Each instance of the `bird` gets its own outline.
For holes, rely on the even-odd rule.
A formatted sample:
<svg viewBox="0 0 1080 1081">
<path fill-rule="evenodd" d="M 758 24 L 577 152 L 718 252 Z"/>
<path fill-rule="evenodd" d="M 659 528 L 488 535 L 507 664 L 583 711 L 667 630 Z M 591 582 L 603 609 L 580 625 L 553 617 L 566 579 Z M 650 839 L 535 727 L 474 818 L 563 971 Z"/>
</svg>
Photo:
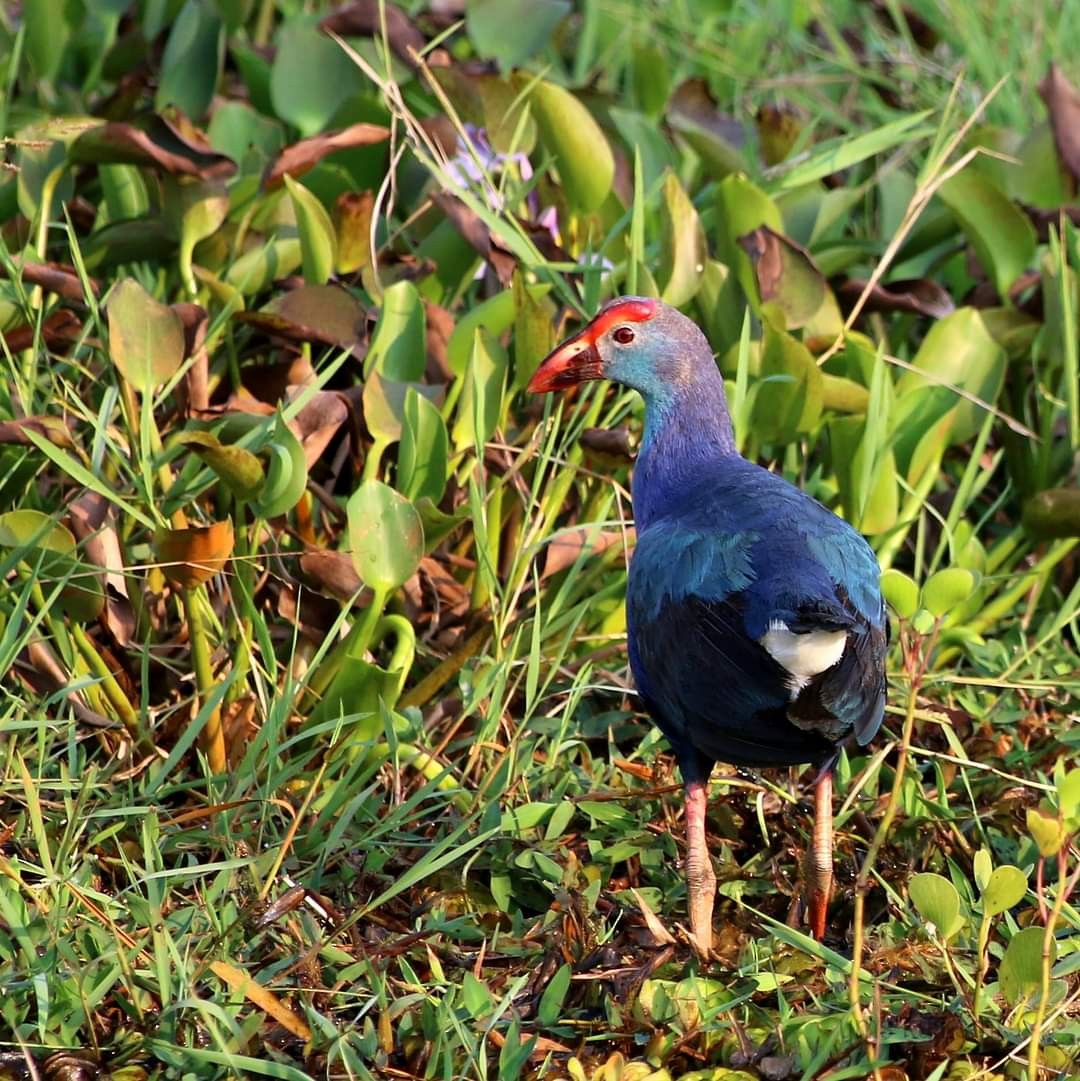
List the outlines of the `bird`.
<svg viewBox="0 0 1080 1081">
<path fill-rule="evenodd" d="M 693 320 L 658 299 L 625 295 L 612 301 L 542 361 L 526 386 L 532 394 L 563 390 L 587 381 L 608 380 L 637 390 L 644 400 L 644 427 L 630 486 L 637 539 L 626 579 L 628 661 L 641 702 L 672 748 L 685 786 L 685 860 L 691 945 L 703 959 L 711 954 L 716 878 L 707 846 L 706 821 L 709 776 L 715 763 L 754 768 L 816 764 L 813 842 L 808 849 L 805 906 L 811 931 L 819 941 L 825 936 L 833 875 L 832 778 L 842 742 L 870 743 L 882 723 L 886 702 L 885 660 L 889 634 L 877 558 L 867 541 L 851 525 L 782 477 L 743 457 L 737 449 L 721 374 L 706 336 Z"/>
</svg>

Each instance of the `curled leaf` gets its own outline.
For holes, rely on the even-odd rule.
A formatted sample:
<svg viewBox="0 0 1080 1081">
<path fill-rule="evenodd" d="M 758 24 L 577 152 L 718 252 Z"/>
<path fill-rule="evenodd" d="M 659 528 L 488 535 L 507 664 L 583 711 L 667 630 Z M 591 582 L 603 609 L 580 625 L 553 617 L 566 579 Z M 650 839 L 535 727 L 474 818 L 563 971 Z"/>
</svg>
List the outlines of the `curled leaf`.
<svg viewBox="0 0 1080 1081">
<path fill-rule="evenodd" d="M 342 130 L 320 133 L 291 145 L 282 150 L 268 168 L 264 182 L 265 189 L 272 190 L 280 186 L 287 175 L 296 179 L 312 169 L 326 156 L 337 151 L 381 143 L 389 138 L 389 128 L 369 123 L 358 123 Z"/>
<path fill-rule="evenodd" d="M 181 134 L 177 127 L 161 116 L 153 114 L 138 124 L 115 122 L 102 124 L 84 132 L 74 141 L 69 150 L 70 160 L 74 163 L 122 163 L 154 167 L 167 174 L 199 177 L 205 179 L 230 177 L 237 169 L 231 158 L 212 149 L 208 142 L 195 142 L 190 133 Z"/>
<path fill-rule="evenodd" d="M 937 282 L 927 278 L 895 280 L 885 284 L 878 283 L 872 287 L 863 306 L 863 311 L 874 312 L 904 311 L 941 319 L 955 310 L 955 303 L 947 291 Z M 866 280 L 852 278 L 835 285 L 835 290 L 838 300 L 852 305 L 862 296 L 867 284 Z"/>
<path fill-rule="evenodd" d="M 155 533 L 155 549 L 164 574 L 170 583 L 179 588 L 192 589 L 206 582 L 223 569 L 233 550 L 234 540 L 232 520 L 226 519 L 206 526 L 193 526 L 182 529 L 160 527 Z"/>
</svg>

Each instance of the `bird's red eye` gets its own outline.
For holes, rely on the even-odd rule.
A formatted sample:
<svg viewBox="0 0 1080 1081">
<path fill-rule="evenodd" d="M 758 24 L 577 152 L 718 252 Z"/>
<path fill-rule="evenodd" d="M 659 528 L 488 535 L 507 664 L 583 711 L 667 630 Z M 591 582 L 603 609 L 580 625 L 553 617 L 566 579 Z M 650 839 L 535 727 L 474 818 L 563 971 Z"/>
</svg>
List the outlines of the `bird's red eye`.
<svg viewBox="0 0 1080 1081">
<path fill-rule="evenodd" d="M 613 340 L 619 344 L 626 345 L 635 340 L 635 332 L 629 326 L 619 326 L 613 332 Z"/>
</svg>

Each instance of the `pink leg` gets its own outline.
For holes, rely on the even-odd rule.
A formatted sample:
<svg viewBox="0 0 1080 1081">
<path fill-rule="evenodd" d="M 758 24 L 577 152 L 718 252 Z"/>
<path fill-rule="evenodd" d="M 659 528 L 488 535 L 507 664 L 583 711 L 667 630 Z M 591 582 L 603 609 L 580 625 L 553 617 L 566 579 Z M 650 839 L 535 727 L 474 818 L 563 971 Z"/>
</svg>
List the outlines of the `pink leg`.
<svg viewBox="0 0 1080 1081">
<path fill-rule="evenodd" d="M 687 844 L 687 853 L 685 866 L 689 897 L 689 914 L 692 943 L 697 953 L 704 959 L 708 959 L 712 945 L 712 918 L 716 886 L 716 880 L 708 850 L 705 825 L 708 791 L 706 782 L 691 782 L 686 785 L 685 813 Z"/>
<path fill-rule="evenodd" d="M 807 858 L 808 879 L 809 922 L 813 936 L 820 941 L 824 937 L 833 876 L 833 835 L 832 772 L 830 768 L 822 771 L 815 787 L 815 816 L 812 846 Z"/>
</svg>

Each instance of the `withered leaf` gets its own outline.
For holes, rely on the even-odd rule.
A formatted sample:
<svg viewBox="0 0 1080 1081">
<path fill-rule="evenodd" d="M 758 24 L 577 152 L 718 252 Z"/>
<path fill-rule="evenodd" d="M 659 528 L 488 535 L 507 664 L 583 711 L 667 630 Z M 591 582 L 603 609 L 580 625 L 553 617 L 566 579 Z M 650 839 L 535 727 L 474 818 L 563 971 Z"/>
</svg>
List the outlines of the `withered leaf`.
<svg viewBox="0 0 1080 1081">
<path fill-rule="evenodd" d="M 269 166 L 264 181 L 265 189 L 272 190 L 282 185 L 285 174 L 298 178 L 318 164 L 324 157 L 336 151 L 374 144 L 388 140 L 389 128 L 369 123 L 357 123 L 345 129 L 322 133 L 302 140 L 282 150 Z"/>
<path fill-rule="evenodd" d="M 354 273 L 370 263 L 372 249 L 371 224 L 374 207 L 374 194 L 370 191 L 340 193 L 335 203 L 333 218 L 337 239 L 337 272 L 342 275 Z"/>
<path fill-rule="evenodd" d="M 306 462 L 309 471 L 321 457 L 327 446 L 338 430 L 352 416 L 352 405 L 345 396 L 333 391 L 316 391 L 289 425 L 303 447 Z M 304 387 L 294 386 L 287 389 L 285 397 L 289 401 L 304 391 Z"/>
<path fill-rule="evenodd" d="M 591 427 L 584 430 L 581 435 L 579 442 L 586 449 L 603 455 L 620 458 L 628 461 L 633 459 L 629 430 L 625 427 L 620 427 L 611 429 Z"/>
<path fill-rule="evenodd" d="M 668 117 L 671 123 L 686 139 L 700 156 L 719 174 L 743 168 L 745 164 L 740 153 L 745 141 L 745 131 L 735 118 L 720 111 L 705 80 L 701 78 L 692 78 L 683 82 L 672 94 L 668 107 Z"/>
<path fill-rule="evenodd" d="M 26 433 L 28 429 L 46 438 L 55 445 L 70 449 L 74 444 L 67 426 L 60 418 L 42 415 L 37 415 L 0 422 L 0 444 L 12 444 L 33 445 Z"/>
<path fill-rule="evenodd" d="M 19 276 L 26 285 L 38 286 L 67 300 L 81 304 L 85 299 L 82 283 L 75 268 L 54 262 L 44 263 L 24 262 L 10 265 L 19 272 Z M 101 296 L 100 283 L 88 278 L 88 283 L 95 296 Z M 0 273 L 6 272 L 8 266 L 0 267 Z"/>
<path fill-rule="evenodd" d="M 928 278 L 897 280 L 886 284 L 876 283 L 872 289 L 864 306 L 864 310 L 881 312 L 904 311 L 941 319 L 955 310 L 955 303 L 947 291 L 938 283 Z M 867 283 L 860 279 L 848 279 L 835 285 L 837 298 L 849 307 L 862 295 Z"/>
<path fill-rule="evenodd" d="M 300 568 L 304 575 L 317 587 L 343 602 L 352 601 L 362 587 L 361 581 L 355 570 L 349 553 L 328 549 L 316 549 L 305 552 L 300 558 Z"/>
<path fill-rule="evenodd" d="M 233 550 L 234 536 L 231 518 L 204 526 L 193 526 L 182 529 L 159 528 L 155 534 L 155 548 L 165 576 L 172 585 L 188 590 L 204 583 L 222 570 Z"/>
<path fill-rule="evenodd" d="M 1080 180 L 1080 93 L 1063 74 L 1056 64 L 1052 62 L 1046 75 L 1038 86 L 1038 92 L 1046 104 L 1055 141 L 1061 161 L 1075 180 Z"/>
<path fill-rule="evenodd" d="M 382 3 L 378 0 L 356 0 L 323 19 L 320 24 L 320 28 L 342 36 L 370 36 L 382 34 L 381 10 L 385 12 L 386 34 L 390 47 L 401 60 L 415 70 L 418 66 L 413 54 L 422 52 L 427 43 L 425 37 L 400 7 L 390 2 Z"/>
<path fill-rule="evenodd" d="M 490 265 L 503 285 L 509 285 L 517 264 L 516 258 L 499 245 L 484 222 L 460 200 L 449 194 L 440 192 L 433 195 L 432 200 L 443 212 L 462 236 Z"/>
<path fill-rule="evenodd" d="M 189 412 L 206 409 L 209 404 L 209 359 L 205 344 L 208 325 L 208 313 L 201 305 L 185 302 L 172 305 L 173 309 L 179 316 L 183 325 L 185 341 L 185 359 L 193 358 L 187 370 L 182 384 L 185 397 L 185 410 Z"/>
<path fill-rule="evenodd" d="M 634 536 L 634 530 L 596 530 L 595 528 L 584 527 L 560 533 L 551 539 L 547 546 L 544 565 L 541 575 L 542 581 L 572 566 L 583 553 L 592 556 L 601 554 L 613 545 L 621 544 L 625 536 L 629 542 Z"/>
<path fill-rule="evenodd" d="M 135 617 L 126 582 L 124 560 L 110 503 L 100 493 L 85 490 L 68 507 L 72 530 L 82 545 L 87 560 L 105 571 L 105 624 L 120 646 L 129 645 L 135 629 Z"/>
<path fill-rule="evenodd" d="M 764 225 L 740 237 L 738 241 L 748 255 L 754 268 L 762 303 L 777 302 L 784 312 L 787 329 L 795 329 L 806 325 L 820 309 L 824 301 L 827 287 L 825 280 L 806 249 Z"/>
<path fill-rule="evenodd" d="M 76 163 L 114 163 L 153 166 L 170 175 L 186 175 L 209 179 L 224 179 L 234 174 L 237 166 L 230 158 L 212 149 L 208 143 L 197 142 L 160 115 L 153 114 L 143 118 L 136 123 L 108 122 L 85 132 L 76 139 L 69 149 L 69 159 Z"/>
<path fill-rule="evenodd" d="M 77 341 L 83 333 L 83 324 L 73 311 L 65 308 L 55 310 L 44 319 L 40 327 L 41 338 L 49 349 L 58 349 Z M 35 327 L 30 324 L 4 331 L 2 335 L 8 349 L 11 353 L 20 352 L 31 347 L 35 340 Z"/>
<path fill-rule="evenodd" d="M 761 105 L 755 117 L 763 160 L 767 166 L 776 165 L 788 156 L 799 136 L 802 126 L 799 116 L 791 108 L 768 105 Z"/>
<path fill-rule="evenodd" d="M 304 1040 L 311 1039 L 311 1032 L 305 1021 L 294 1013 L 270 991 L 242 970 L 223 961 L 211 961 L 209 967 L 231 990 L 241 993 L 255 1006 L 280 1024 L 292 1034 Z"/>
<path fill-rule="evenodd" d="M 250 314 L 254 316 L 271 316 L 278 320 L 284 320 L 288 327 L 278 321 L 274 332 L 293 339 L 319 342 L 330 345 L 352 346 L 362 341 L 366 331 L 366 311 L 360 301 L 345 289 L 335 285 L 305 285 L 283 293 L 276 297 L 259 312 Z M 247 321 L 260 325 L 256 320 Z"/>
</svg>

